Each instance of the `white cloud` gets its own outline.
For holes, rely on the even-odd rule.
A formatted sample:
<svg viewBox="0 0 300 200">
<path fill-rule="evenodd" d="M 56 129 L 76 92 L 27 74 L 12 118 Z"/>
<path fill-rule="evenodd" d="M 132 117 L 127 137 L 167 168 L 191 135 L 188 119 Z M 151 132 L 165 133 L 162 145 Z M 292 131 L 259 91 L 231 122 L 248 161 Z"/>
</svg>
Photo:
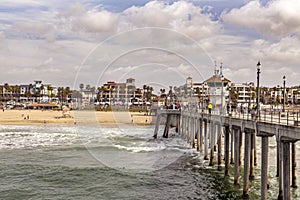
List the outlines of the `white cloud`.
<svg viewBox="0 0 300 200">
<path fill-rule="evenodd" d="M 262 6 L 258 0 L 253 0 L 255 1 L 251 1 L 242 7 L 240 8 L 233 9 L 227 13 L 222 13 L 221 18 L 227 23 L 233 24 L 235 25 L 252 29 L 255 29 L 258 33 L 269 37 L 278 38 L 293 34 L 300 36 L 300 4 L 298 0 L 278 0 L 270 1 L 266 6 Z"/>
<path fill-rule="evenodd" d="M 94 33 L 105 35 L 107 33 L 111 34 L 124 31 L 131 30 L 135 28 L 152 27 L 168 28 L 187 35 L 197 40 L 211 36 L 220 31 L 221 27 L 217 22 L 212 20 L 210 14 L 203 14 L 203 9 L 188 2 L 184 1 L 179 1 L 169 5 L 161 1 L 150 1 L 143 6 L 137 7 L 138 6 L 133 6 L 119 13 L 116 13 L 106 10 L 100 5 L 92 9 L 87 9 L 81 4 L 72 4 L 67 11 L 59 12 L 58 17 L 61 22 L 61 26 L 67 30 L 68 28 L 73 31 L 79 32 Z M 204 9 L 207 10 L 206 6 Z"/>
<path fill-rule="evenodd" d="M 231 80 L 235 82 L 247 82 L 249 81 L 256 82 L 256 65 L 259 59 L 262 64 L 261 85 L 273 86 L 281 83 L 283 74 L 289 77 L 288 85 L 299 85 L 299 78 L 300 70 L 299 66 L 300 60 L 300 49 L 299 51 L 300 41 L 297 36 L 281 38 L 278 42 L 271 41 L 264 39 L 247 40 L 247 37 L 227 36 L 217 36 L 214 38 L 210 38 L 204 41 L 204 44 L 209 44 L 208 54 L 219 63 L 223 62 L 224 75 Z"/>
<path fill-rule="evenodd" d="M 6 40 L 5 39 L 5 33 L 2 31 L 0 31 L 0 41 Z"/>
<path fill-rule="evenodd" d="M 253 55 L 266 59 L 275 61 L 276 62 L 284 62 L 299 63 L 300 61 L 300 50 L 299 48 L 300 44 L 300 40 L 296 37 L 283 37 L 278 43 L 274 43 L 261 39 L 255 40 L 252 45 L 251 47 Z"/>
<path fill-rule="evenodd" d="M 300 16 L 300 4 L 295 0 L 274 0 L 263 6 L 257 1 L 246 1 L 245 5 L 223 13 L 220 21 L 208 14 L 215 9 L 212 2 L 207 6 L 199 6 L 191 1 L 177 1 L 171 4 L 166 4 L 162 1 L 151 1 L 141 6 L 132 6 L 122 11 L 114 12 L 105 8 L 110 7 L 83 0 L 74 2 L 70 0 L 64 1 L 55 0 L 51 1 L 26 1 L 17 0 L 15 4 L 5 0 L 5 7 L 9 11 L 0 13 L 0 42 L 1 80 L 12 82 L 19 81 L 26 82 L 36 78 L 40 78 L 58 84 L 73 83 L 78 67 L 87 54 L 99 43 L 110 36 L 115 36 L 119 38 L 106 43 L 89 63 L 89 68 L 83 68 L 80 82 L 93 84 L 97 81 L 91 77 L 106 67 L 102 64 L 111 61 L 125 52 L 146 47 L 157 47 L 155 51 L 142 51 L 121 57 L 107 73 L 110 80 L 133 74 L 140 82 L 165 80 L 176 84 L 176 79 L 171 77 L 181 73 L 180 80 L 185 76 L 192 75 L 197 83 L 209 77 L 213 72 L 213 61 L 224 62 L 224 75 L 235 82 L 254 81 L 256 76 L 255 67 L 259 59 L 263 64 L 263 84 L 276 85 L 281 78 L 283 73 L 289 73 L 289 83 L 298 84 L 300 71 L 299 66 L 300 60 Z M 250 35 L 249 29 L 255 30 L 264 37 Z M 157 27 L 162 29 L 153 31 L 141 30 L 147 27 Z M 199 43 L 200 47 L 191 39 L 181 36 L 180 32 L 194 39 Z M 224 33 L 228 26 L 236 25 L 231 32 Z M 163 73 L 149 77 L 154 70 L 158 70 Z M 136 28 L 136 34 L 125 33 Z M 249 28 L 244 31 L 239 31 L 244 27 Z M 195 78 L 196 71 L 200 78 Z M 209 55 L 202 51 L 201 46 Z M 269 40 L 270 36 L 276 40 Z M 182 58 L 189 58 L 185 62 Z M 171 67 L 165 69 L 163 65 Z M 148 63 L 157 63 L 152 66 Z"/>
<path fill-rule="evenodd" d="M 70 6 L 69 10 L 66 12 L 61 13 L 58 17 L 62 17 L 67 21 L 63 23 L 70 23 L 71 28 L 75 31 L 91 32 L 95 32 L 98 33 L 111 31 L 115 30 L 118 25 L 118 14 L 113 13 L 103 9 L 97 10 L 99 9 L 86 10 L 82 5 L 78 4 L 73 4 L 75 5 Z"/>
<path fill-rule="evenodd" d="M 220 31 L 220 25 L 216 22 L 212 21 L 210 14 L 202 14 L 202 8 L 194 5 L 185 1 L 179 1 L 169 5 L 161 1 L 151 1 L 144 6 L 140 7 L 133 6 L 124 11 L 123 16 L 128 23 L 133 27 L 156 27 L 169 28 L 185 34 L 197 40 L 202 38 L 209 37 L 219 31 Z"/>
<path fill-rule="evenodd" d="M 31 38 L 40 37 L 45 37 L 48 33 L 53 32 L 53 27 L 49 24 L 42 22 L 33 22 L 35 23 L 29 22 L 24 21 L 22 22 L 15 22 L 12 26 L 11 28 L 14 30 L 14 34 Z"/>
<path fill-rule="evenodd" d="M 26 0 L 28 1 L 20 0 L 13 0 L 15 1 L 7 0 L 2 0 L 1 3 L 2 6 L 0 7 L 15 8 L 21 8 L 28 7 L 32 8 L 37 7 L 42 5 L 41 2 L 33 0 Z"/>
<path fill-rule="evenodd" d="M 76 66 L 80 65 L 80 64 L 89 51 L 93 48 L 94 44 L 81 41 L 73 41 L 59 40 L 54 43 L 50 43 L 40 40 L 8 39 L 10 40 L 6 40 L 8 48 L 8 51 L 1 51 L 0 62 L 1 62 L 0 71 L 1 71 L 0 78 L 1 80 L 12 83 L 29 83 L 36 79 L 41 79 L 47 82 L 52 83 L 55 85 L 67 85 L 72 86 L 75 80 L 76 74 Z"/>
</svg>

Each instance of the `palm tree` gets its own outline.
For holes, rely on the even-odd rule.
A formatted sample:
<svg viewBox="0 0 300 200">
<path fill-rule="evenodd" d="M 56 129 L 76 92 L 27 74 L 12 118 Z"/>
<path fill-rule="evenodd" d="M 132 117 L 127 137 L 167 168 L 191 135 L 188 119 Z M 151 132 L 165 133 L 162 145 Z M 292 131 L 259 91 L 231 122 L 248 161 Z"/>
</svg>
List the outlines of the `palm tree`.
<svg viewBox="0 0 300 200">
<path fill-rule="evenodd" d="M 11 91 L 11 88 L 8 83 L 6 83 L 5 82 L 4 87 L 6 91 Z"/>
<path fill-rule="evenodd" d="M 6 97 L 10 96 L 10 100 L 11 98 L 11 88 L 8 83 L 6 83 L 4 84 L 5 94 L 5 98 L 7 101 Z"/>
<path fill-rule="evenodd" d="M 250 105 L 251 103 L 251 99 L 254 103 L 255 96 L 256 98 L 256 93 L 253 91 L 251 91 L 250 96 Z"/>
<path fill-rule="evenodd" d="M 61 106 L 63 103 L 63 94 L 64 88 L 62 87 L 58 87 L 58 91 L 57 96 L 59 100 L 61 102 Z"/>
<path fill-rule="evenodd" d="M 2 102 L 3 100 L 3 91 L 4 87 L 2 86 L 0 86 L 1 100 Z"/>
<path fill-rule="evenodd" d="M 28 86 L 28 90 L 26 90 L 25 95 L 27 98 L 27 100 L 32 99 L 32 95 L 33 93 L 32 88 L 33 90 L 33 84 L 29 84 Z"/>
<path fill-rule="evenodd" d="M 64 89 L 64 93 L 65 101 L 68 101 L 68 99 L 70 95 L 72 92 L 70 88 L 71 87 L 67 87 Z"/>
<path fill-rule="evenodd" d="M 93 101 L 95 101 L 94 96 L 96 89 L 94 86 L 90 88 L 90 90 L 92 93 Z"/>
<path fill-rule="evenodd" d="M 149 86 L 145 85 L 143 85 L 143 90 L 146 91 Z"/>
<path fill-rule="evenodd" d="M 161 98 L 165 98 L 166 97 L 165 90 L 163 87 L 162 89 L 160 89 L 161 94 Z"/>
<path fill-rule="evenodd" d="M 20 93 L 20 87 L 21 86 L 15 85 L 11 87 L 12 93 L 14 100 L 15 100 L 19 99 Z"/>
<path fill-rule="evenodd" d="M 262 94 L 260 96 L 262 101 L 264 104 L 268 102 L 269 100 L 268 99 L 270 98 L 269 93 L 269 89 L 267 87 L 263 87 L 261 88 L 261 92 Z"/>
<path fill-rule="evenodd" d="M 239 96 L 238 92 L 234 89 L 231 89 L 229 93 L 229 95 L 230 101 L 234 104 L 232 105 L 237 105 L 238 101 L 237 101 Z"/>
<path fill-rule="evenodd" d="M 147 90 L 147 96 L 146 97 L 148 101 L 150 101 L 152 96 L 153 88 L 154 87 L 149 86 L 149 88 Z"/>
<path fill-rule="evenodd" d="M 84 86 L 84 84 L 82 82 L 79 86 L 81 92 L 83 90 Z"/>
<path fill-rule="evenodd" d="M 52 95 L 53 87 L 51 85 L 47 85 L 47 91 L 49 91 L 49 101 L 51 104 L 52 100 Z"/>
<path fill-rule="evenodd" d="M 274 105 L 277 106 L 281 101 L 280 97 L 277 95 L 275 100 L 274 101 Z"/>
<path fill-rule="evenodd" d="M 97 100 L 98 102 L 102 102 L 103 97 L 104 87 L 102 86 L 100 87 L 98 87 L 97 90 L 98 91 L 97 96 Z"/>
<path fill-rule="evenodd" d="M 42 84 L 39 89 L 40 95 L 40 97 L 44 97 L 45 93 L 45 89 L 44 91 L 45 88 L 43 84 Z"/>
<path fill-rule="evenodd" d="M 39 98 L 40 100 L 41 95 L 41 88 L 36 88 L 35 92 L 34 93 L 35 100 L 37 103 Z"/>
<path fill-rule="evenodd" d="M 149 86 L 145 85 L 143 85 L 143 100 L 147 98 L 147 94 L 148 92 Z"/>
<path fill-rule="evenodd" d="M 298 104 L 298 102 L 296 100 L 296 96 L 298 96 L 298 92 L 299 94 L 297 87 L 294 91 L 293 89 L 293 102 L 294 104 Z"/>
</svg>

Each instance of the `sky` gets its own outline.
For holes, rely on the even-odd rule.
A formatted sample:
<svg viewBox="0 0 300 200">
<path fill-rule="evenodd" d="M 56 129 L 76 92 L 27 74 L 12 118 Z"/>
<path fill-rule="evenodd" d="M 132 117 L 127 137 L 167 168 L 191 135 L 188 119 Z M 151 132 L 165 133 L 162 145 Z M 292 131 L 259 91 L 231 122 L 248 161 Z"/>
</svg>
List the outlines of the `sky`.
<svg viewBox="0 0 300 200">
<path fill-rule="evenodd" d="M 186 77 L 191 76 L 194 82 L 202 82 L 210 77 L 213 73 L 215 66 L 222 67 L 224 76 L 235 83 L 256 82 L 256 65 L 259 60 L 261 64 L 260 85 L 271 87 L 284 84 L 282 78 L 285 74 L 287 86 L 298 86 L 300 81 L 300 3 L 296 0 L 274 0 L 270 1 L 246 0 L 197 0 L 177 1 L 173 0 L 163 1 L 133 0 L 79 0 L 75 1 L 67 0 L 1 0 L 0 7 L 0 84 L 8 83 L 13 84 L 28 84 L 38 80 L 58 86 L 69 86 L 77 90 L 80 83 L 98 86 L 108 81 L 124 82 L 129 77 L 135 78 L 138 86 L 146 84 L 158 88 L 167 88 L 171 85 L 179 86 L 184 84 Z"/>
</svg>

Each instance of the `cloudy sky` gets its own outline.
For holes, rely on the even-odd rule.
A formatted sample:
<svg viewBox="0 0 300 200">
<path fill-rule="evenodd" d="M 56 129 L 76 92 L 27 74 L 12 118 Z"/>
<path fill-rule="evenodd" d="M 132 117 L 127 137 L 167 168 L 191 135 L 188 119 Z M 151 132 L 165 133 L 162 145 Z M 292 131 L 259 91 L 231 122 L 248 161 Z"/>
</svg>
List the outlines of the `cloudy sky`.
<svg viewBox="0 0 300 200">
<path fill-rule="evenodd" d="M 218 67 L 223 63 L 223 74 L 233 82 L 244 82 L 251 81 L 256 82 L 256 65 L 259 59 L 262 63 L 261 84 L 267 86 L 282 85 L 282 78 L 285 74 L 287 78 L 287 85 L 300 85 L 300 3 L 296 0 L 251 1 L 247 0 L 190 0 L 186 1 L 108 0 L 79 0 L 75 1 L 67 0 L 2 0 L 0 4 L 0 84 L 7 82 L 14 84 L 30 83 L 34 80 L 41 80 L 45 83 L 51 83 L 56 86 L 61 85 L 78 88 L 79 83 L 98 85 L 108 81 L 124 82 L 126 78 L 132 77 L 136 79 L 138 86 L 148 84 L 157 87 L 166 87 L 170 85 L 182 85 L 187 76 L 192 76 L 195 82 L 202 82 L 213 74 L 215 60 Z"/>
</svg>

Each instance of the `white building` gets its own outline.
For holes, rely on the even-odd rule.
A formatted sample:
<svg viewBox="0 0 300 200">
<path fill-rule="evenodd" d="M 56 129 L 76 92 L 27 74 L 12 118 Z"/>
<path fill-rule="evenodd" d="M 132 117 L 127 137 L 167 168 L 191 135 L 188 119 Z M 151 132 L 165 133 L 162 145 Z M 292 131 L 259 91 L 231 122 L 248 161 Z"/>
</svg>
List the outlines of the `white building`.
<svg viewBox="0 0 300 200">
<path fill-rule="evenodd" d="M 238 95 L 237 103 L 240 104 L 242 104 L 247 103 L 252 104 L 256 103 L 256 96 L 255 87 L 253 82 L 248 82 L 244 83 L 232 83 L 229 89 L 230 90 L 233 92 L 236 92 Z"/>
</svg>

